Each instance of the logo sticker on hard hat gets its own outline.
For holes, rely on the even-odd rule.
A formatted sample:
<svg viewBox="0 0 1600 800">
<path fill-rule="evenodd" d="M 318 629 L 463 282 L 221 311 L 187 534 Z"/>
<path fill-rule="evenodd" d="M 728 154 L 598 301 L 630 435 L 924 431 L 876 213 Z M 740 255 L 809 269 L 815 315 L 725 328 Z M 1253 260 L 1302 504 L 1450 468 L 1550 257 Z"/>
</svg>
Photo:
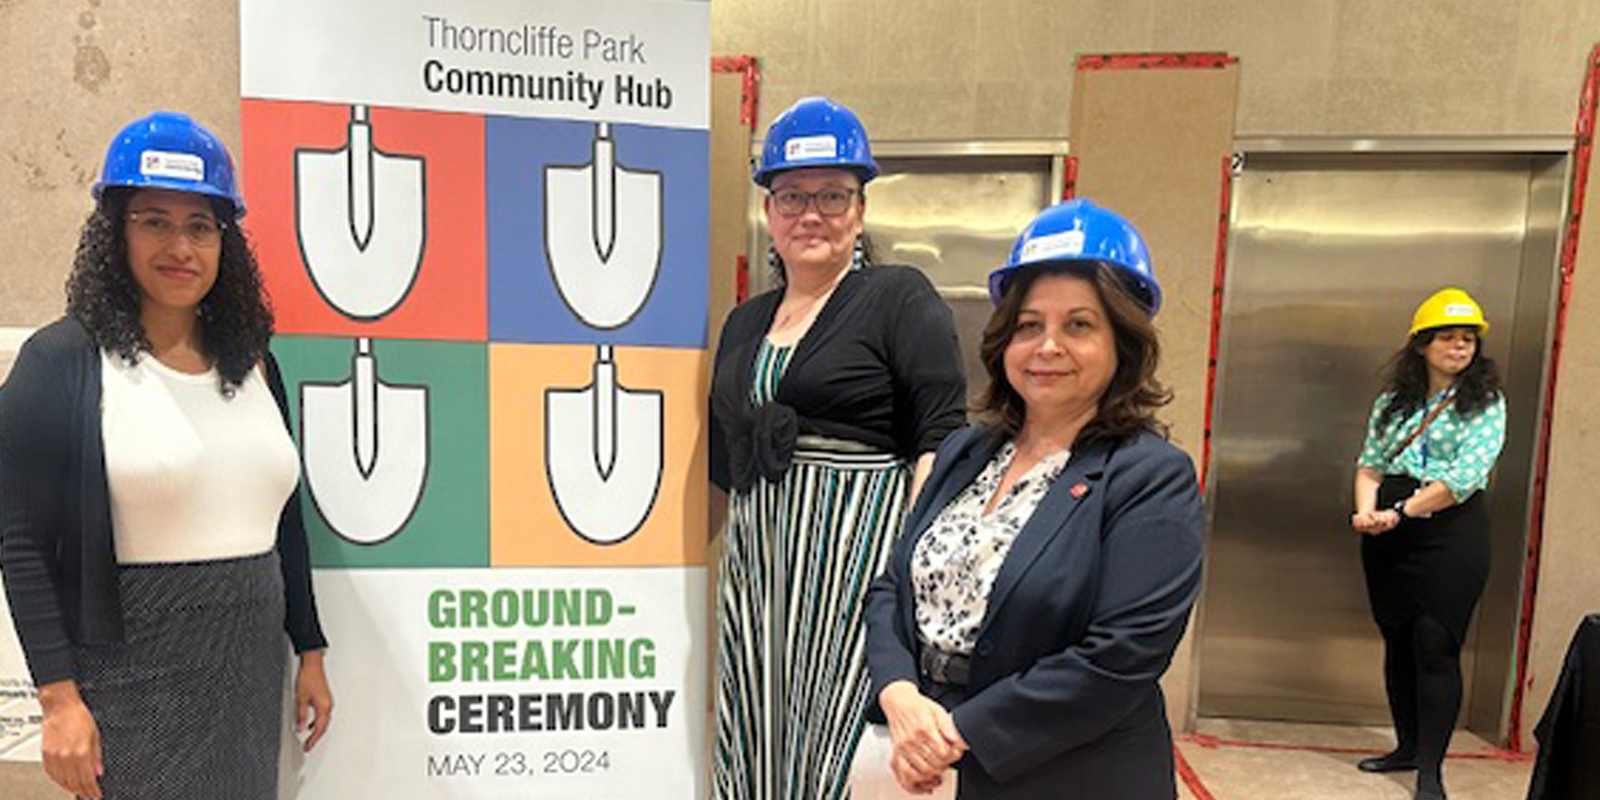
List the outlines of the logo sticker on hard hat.
<svg viewBox="0 0 1600 800">
<path fill-rule="evenodd" d="M 785 155 L 788 160 L 799 161 L 826 159 L 834 159 L 838 157 L 838 149 L 837 138 L 832 135 L 816 135 L 814 136 L 796 137 L 789 140 L 785 143 Z"/>
<path fill-rule="evenodd" d="M 1061 258 L 1075 258 L 1082 254 L 1085 242 L 1085 233 L 1080 230 L 1072 230 L 1041 236 L 1029 240 L 1023 247 L 1022 261 L 1030 261 Z"/>
<path fill-rule="evenodd" d="M 140 163 L 140 173 L 145 176 L 197 181 L 205 180 L 205 166 L 203 158 L 194 154 L 149 150 L 142 152 Z"/>
</svg>

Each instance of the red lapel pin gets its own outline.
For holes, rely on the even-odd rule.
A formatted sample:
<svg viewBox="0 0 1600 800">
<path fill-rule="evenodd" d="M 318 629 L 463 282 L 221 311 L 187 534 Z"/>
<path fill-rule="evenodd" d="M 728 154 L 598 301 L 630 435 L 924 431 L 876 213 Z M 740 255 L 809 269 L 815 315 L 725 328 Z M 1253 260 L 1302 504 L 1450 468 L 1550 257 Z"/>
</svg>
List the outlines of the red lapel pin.
<svg viewBox="0 0 1600 800">
<path fill-rule="evenodd" d="M 1089 493 L 1089 485 L 1082 483 L 1080 483 L 1072 486 L 1069 490 L 1070 495 L 1075 499 L 1081 499 Z"/>
</svg>

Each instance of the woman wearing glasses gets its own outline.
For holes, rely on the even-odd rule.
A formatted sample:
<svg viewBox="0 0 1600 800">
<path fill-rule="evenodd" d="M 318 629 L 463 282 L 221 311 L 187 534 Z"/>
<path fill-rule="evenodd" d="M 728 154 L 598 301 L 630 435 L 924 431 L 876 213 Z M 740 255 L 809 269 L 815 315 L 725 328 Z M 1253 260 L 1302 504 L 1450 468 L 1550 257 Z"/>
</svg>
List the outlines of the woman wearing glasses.
<svg viewBox="0 0 1600 800">
<path fill-rule="evenodd" d="M 228 152 L 214 135 L 182 114 L 157 113 L 128 125 L 111 144 L 69 278 L 67 315 L 29 338 L 0 394 L 0 557 L 10 607 L 44 711 L 42 751 L 46 771 L 61 787 L 83 798 L 276 798 L 285 632 L 299 655 L 295 700 L 308 751 L 326 731 L 332 709 L 298 496 L 298 457 L 287 429 L 282 381 L 268 351 L 273 322 L 253 255 L 235 223 L 244 213 Z"/>
<path fill-rule="evenodd" d="M 717 717 L 713 783 L 718 800 L 804 800 L 841 797 L 869 694 L 863 659 L 862 599 L 867 586 L 880 570 L 908 503 L 943 437 L 964 424 L 965 383 L 953 317 L 927 279 L 912 267 L 876 265 L 863 229 L 864 187 L 877 173 L 865 131 L 850 109 L 820 97 L 802 99 L 772 122 L 754 181 L 768 190 L 765 210 L 780 287 L 736 307 L 723 328 L 712 386 L 712 482 L 729 493 L 727 534 L 719 578 Z"/>
<path fill-rule="evenodd" d="M 1363 772 L 1417 771 L 1414 797 L 1418 800 L 1444 800 L 1442 767 L 1461 701 L 1460 651 L 1490 569 L 1491 539 L 1483 492 L 1505 440 L 1506 406 L 1496 366 L 1481 350 L 1489 325 L 1479 304 L 1461 288 L 1444 288 L 1424 301 L 1416 310 L 1406 344 L 1390 360 L 1384 391 L 1375 400 L 1355 477 L 1352 528 L 1362 535 L 1361 554 L 1372 612 L 1384 642 L 1384 678 L 1397 741 L 1394 751 L 1358 762 Z"/>
</svg>

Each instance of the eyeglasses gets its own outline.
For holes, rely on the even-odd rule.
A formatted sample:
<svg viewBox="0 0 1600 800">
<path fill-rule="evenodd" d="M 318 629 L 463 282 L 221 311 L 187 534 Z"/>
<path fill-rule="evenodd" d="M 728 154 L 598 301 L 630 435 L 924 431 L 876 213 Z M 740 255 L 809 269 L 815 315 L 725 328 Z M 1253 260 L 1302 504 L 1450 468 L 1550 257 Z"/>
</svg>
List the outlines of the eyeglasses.
<svg viewBox="0 0 1600 800">
<path fill-rule="evenodd" d="M 818 213 L 825 217 L 837 217 L 846 213 L 859 191 L 854 189 L 835 189 L 831 188 L 812 193 L 805 192 L 794 189 L 784 189 L 772 193 L 771 197 L 775 208 L 783 217 L 796 217 L 804 214 L 808 206 L 815 202 Z"/>
<path fill-rule="evenodd" d="M 217 246 L 222 238 L 223 223 L 208 217 L 192 217 L 180 224 L 166 214 L 135 211 L 127 213 L 127 220 L 133 229 L 147 237 L 163 243 L 169 243 L 180 230 L 193 246 L 208 248 Z"/>
</svg>

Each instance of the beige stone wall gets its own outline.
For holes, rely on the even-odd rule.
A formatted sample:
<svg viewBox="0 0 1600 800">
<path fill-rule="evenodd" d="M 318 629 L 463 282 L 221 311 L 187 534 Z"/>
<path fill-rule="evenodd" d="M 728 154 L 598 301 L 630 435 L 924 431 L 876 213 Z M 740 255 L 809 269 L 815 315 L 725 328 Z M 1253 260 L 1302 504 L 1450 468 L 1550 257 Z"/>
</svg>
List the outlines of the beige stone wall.
<svg viewBox="0 0 1600 800">
<path fill-rule="evenodd" d="M 1067 138 L 1072 65 L 1078 52 L 1225 51 L 1240 57 L 1243 69 L 1237 129 L 1242 136 L 1569 134 L 1584 55 L 1600 35 L 1600 4 L 1587 0 L 1406 0 L 983 0 L 714 0 L 713 52 L 761 55 L 764 78 L 762 124 L 802 94 L 825 93 L 864 112 L 874 137 L 889 139 Z"/>
<path fill-rule="evenodd" d="M 1074 54 L 1080 52 L 1193 50 L 1226 51 L 1242 58 L 1238 129 L 1241 136 L 1570 135 L 1585 54 L 1600 37 L 1600 3 L 1582 0 L 1175 0 L 714 0 L 713 51 L 763 57 L 762 123 L 802 94 L 829 93 L 858 109 L 879 139 L 1067 138 Z M 63 282 L 105 144 L 116 129 L 134 117 L 162 108 L 190 111 L 238 149 L 238 7 L 232 0 L 117 2 L 98 0 L 0 0 L 0 220 L 0 326 L 38 325 L 60 313 Z M 1530 722 L 1541 711 L 1565 642 L 1580 612 L 1600 608 L 1600 584 L 1591 578 L 1600 563 L 1600 520 L 1582 500 L 1600 465 L 1600 403 L 1600 360 L 1589 358 L 1600 339 L 1600 225 L 1590 224 L 1584 243 L 1558 411 L 1543 580 L 1536 620 Z M 0 797 L 55 797 L 32 767 L 0 765 Z"/>
<path fill-rule="evenodd" d="M 1595 356 L 1600 349 L 1600 158 L 1591 163 L 1585 207 L 1586 223 L 1581 235 L 1556 396 L 1543 543 L 1527 680 L 1524 731 L 1532 731 L 1555 684 L 1569 640 L 1584 615 L 1600 612 L 1600 517 L 1594 508 L 1594 476 L 1600 473 L 1600 359 Z"/>
<path fill-rule="evenodd" d="M 96 179 L 107 142 L 124 123 L 155 110 L 185 110 L 214 130 L 236 153 L 239 139 L 239 63 L 238 10 L 235 2 L 154 0 L 136 3 L 87 0 L 0 0 L 0 121 L 0 218 L 11 222 L 0 227 L 0 326 L 37 325 L 58 316 L 64 304 L 63 286 L 81 224 L 92 206 L 89 191 Z"/>
</svg>

